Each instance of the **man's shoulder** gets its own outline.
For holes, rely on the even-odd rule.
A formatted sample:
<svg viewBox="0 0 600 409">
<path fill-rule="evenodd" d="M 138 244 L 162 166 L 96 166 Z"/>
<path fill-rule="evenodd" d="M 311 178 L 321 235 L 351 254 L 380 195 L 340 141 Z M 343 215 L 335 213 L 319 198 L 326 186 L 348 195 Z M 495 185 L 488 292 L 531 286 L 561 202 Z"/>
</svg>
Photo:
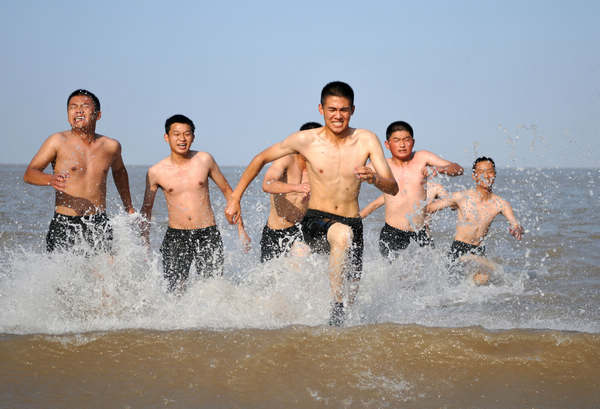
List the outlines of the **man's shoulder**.
<svg viewBox="0 0 600 409">
<path fill-rule="evenodd" d="M 52 134 L 47 137 L 46 142 L 53 143 L 57 143 L 61 144 L 61 145 L 65 143 L 69 140 L 71 136 L 71 132 L 67 130 L 63 131 L 59 131 Z"/>
<path fill-rule="evenodd" d="M 190 158 L 191 162 L 195 164 L 197 166 L 209 166 L 214 162 L 215 162 L 214 158 L 210 153 L 202 151 L 190 151 Z"/>
<path fill-rule="evenodd" d="M 115 151 L 121 148 L 121 145 L 119 141 L 114 138 L 104 135 L 100 134 L 96 134 L 96 141 L 101 142 L 103 147 L 107 150 L 111 151 Z"/>
<path fill-rule="evenodd" d="M 367 129 L 361 128 L 355 128 L 352 132 L 354 136 L 359 138 L 368 139 L 377 138 L 376 134 L 374 132 Z"/>
</svg>

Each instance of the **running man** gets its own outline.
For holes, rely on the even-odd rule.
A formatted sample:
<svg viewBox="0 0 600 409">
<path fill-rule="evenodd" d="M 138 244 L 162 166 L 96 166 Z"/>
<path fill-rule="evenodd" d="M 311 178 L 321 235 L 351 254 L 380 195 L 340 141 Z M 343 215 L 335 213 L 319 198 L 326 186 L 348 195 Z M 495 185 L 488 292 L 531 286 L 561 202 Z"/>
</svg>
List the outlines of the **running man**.
<svg viewBox="0 0 600 409">
<path fill-rule="evenodd" d="M 472 178 L 475 182 L 475 188 L 457 192 L 444 199 L 434 201 L 426 206 L 426 212 L 432 213 L 448 207 L 458 209 L 455 238 L 449 253 L 449 257 L 452 263 L 458 261 L 471 259 L 488 268 L 492 265 L 485 257 L 485 247 L 482 243 L 494 218 L 499 214 L 504 215 L 510 224 L 509 233 L 520 241 L 524 231 L 516 219 L 510 203 L 492 192 L 493 185 L 496 177 L 495 162 L 489 157 L 479 157 L 474 161 Z M 484 284 L 488 282 L 490 275 L 479 272 L 473 278 L 476 284 Z"/>
<path fill-rule="evenodd" d="M 403 121 L 397 121 L 390 124 L 386 131 L 386 140 L 385 145 L 393 155 L 387 161 L 398 184 L 399 190 L 397 194 L 393 195 L 385 193 L 366 206 L 360 213 L 361 217 L 365 218 L 375 210 L 385 204 L 385 224 L 381 230 L 379 242 L 379 249 L 382 256 L 390 261 L 396 260 L 401 250 L 406 249 L 412 240 L 422 247 L 432 244 L 425 218 L 424 207 L 427 202 L 427 180 L 431 167 L 435 174 L 445 174 L 449 176 L 455 176 L 462 175 L 464 171 L 460 165 L 446 160 L 431 152 L 423 150 L 413 152 L 414 142 L 414 134 L 411 125 Z M 429 196 L 433 197 L 440 192 L 430 192 Z M 428 186 L 439 190 L 438 184 Z"/>
<path fill-rule="evenodd" d="M 263 191 L 270 194 L 270 210 L 267 222 L 263 230 L 261 240 L 261 263 L 288 254 L 294 244 L 301 236 L 301 231 L 299 225 L 307 209 L 310 192 L 310 186 L 304 158 L 297 153 L 275 160 L 265 174 L 263 181 Z M 307 122 L 300 127 L 301 131 L 323 127 L 317 122 Z"/>
<path fill-rule="evenodd" d="M 129 213 L 134 213 L 129 188 L 128 174 L 121 157 L 121 145 L 117 140 L 96 133 L 96 123 L 101 117 L 101 108 L 99 99 L 92 92 L 82 89 L 72 91 L 67 100 L 67 114 L 71 130 L 54 133 L 47 138 L 29 164 L 24 175 L 24 182 L 40 186 L 50 186 L 55 189 L 55 212 L 46 237 L 46 246 L 48 253 L 59 249 L 68 250 L 81 243 L 87 243 L 94 252 L 111 252 L 112 246 L 113 231 L 106 213 L 106 183 L 108 171 L 111 170 L 115 184 L 125 209 Z M 47 173 L 43 171 L 52 163 L 53 173 Z"/>
<path fill-rule="evenodd" d="M 398 188 L 384 156 L 382 147 L 376 135 L 368 130 L 349 127 L 349 121 L 355 109 L 353 90 L 348 84 L 336 81 L 328 84 L 322 89 L 319 111 L 323 118 L 326 126 L 294 133 L 255 156 L 244 172 L 229 201 L 225 213 L 230 223 L 235 223 L 241 215 L 240 201 L 245 190 L 265 164 L 290 154 L 299 153 L 306 159 L 311 189 L 308 209 L 301 223 L 304 240 L 313 251 L 329 253 L 329 278 L 333 301 L 330 325 L 341 326 L 345 318 L 343 298 L 344 279 L 350 280 L 352 287 L 348 296 L 348 304 L 354 303 L 362 270 L 363 238 L 362 220 L 359 215 L 358 199 L 361 182 L 365 181 L 392 195 L 397 193 Z M 365 166 L 369 159 L 373 167 Z"/>
<path fill-rule="evenodd" d="M 190 150 L 195 136 L 195 126 L 187 116 L 177 114 L 166 120 L 164 138 L 171 150 L 170 155 L 151 167 L 147 173 L 144 200 L 140 212 L 145 220 L 142 226 L 142 233 L 148 246 L 152 211 L 156 193 L 159 187 L 163 190 L 167 204 L 169 224 L 161 248 L 164 276 L 168 283 L 168 290 L 180 293 L 184 290 L 192 261 L 194 261 L 197 273 L 204 278 L 223 275 L 224 256 L 222 239 L 216 223 L 209 196 L 209 177 L 214 181 L 227 200 L 230 200 L 231 188 L 214 159 L 209 153 Z M 250 240 L 240 219 L 238 225 L 238 234 L 246 247 Z"/>
</svg>

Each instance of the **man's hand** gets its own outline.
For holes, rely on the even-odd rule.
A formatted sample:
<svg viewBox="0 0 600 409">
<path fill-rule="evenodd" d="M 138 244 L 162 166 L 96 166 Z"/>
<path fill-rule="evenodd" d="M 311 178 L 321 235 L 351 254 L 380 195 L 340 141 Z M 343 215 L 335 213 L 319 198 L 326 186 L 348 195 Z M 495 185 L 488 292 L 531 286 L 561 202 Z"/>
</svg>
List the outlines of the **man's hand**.
<svg viewBox="0 0 600 409">
<path fill-rule="evenodd" d="M 517 239 L 517 240 L 521 240 L 524 230 L 522 226 L 518 225 L 514 227 L 509 227 L 509 233 Z"/>
<path fill-rule="evenodd" d="M 365 166 L 360 166 L 362 167 L 356 167 L 355 169 L 355 173 L 356 177 L 362 182 L 365 181 L 370 184 L 374 184 L 377 180 L 377 174 L 374 170 L 369 167 Z"/>
<path fill-rule="evenodd" d="M 311 189 L 310 188 L 310 184 L 308 183 L 300 183 L 302 184 L 297 184 L 295 188 L 295 192 L 302 193 L 310 193 Z"/>
<path fill-rule="evenodd" d="M 239 218 L 239 216 L 241 212 L 240 202 L 237 200 L 233 199 L 229 201 L 228 201 L 227 205 L 224 212 L 225 212 L 225 216 L 229 223 L 232 224 L 236 224 Z"/>
<path fill-rule="evenodd" d="M 66 185 L 67 179 L 69 178 L 69 174 L 67 172 L 63 172 L 63 173 L 52 174 L 50 180 L 49 185 L 59 191 L 64 192 Z"/>
<path fill-rule="evenodd" d="M 464 171 L 464 169 L 459 165 L 455 163 L 449 163 L 451 164 L 441 167 L 439 167 L 435 168 L 438 174 L 445 174 L 451 176 L 455 176 L 462 175 Z"/>
</svg>

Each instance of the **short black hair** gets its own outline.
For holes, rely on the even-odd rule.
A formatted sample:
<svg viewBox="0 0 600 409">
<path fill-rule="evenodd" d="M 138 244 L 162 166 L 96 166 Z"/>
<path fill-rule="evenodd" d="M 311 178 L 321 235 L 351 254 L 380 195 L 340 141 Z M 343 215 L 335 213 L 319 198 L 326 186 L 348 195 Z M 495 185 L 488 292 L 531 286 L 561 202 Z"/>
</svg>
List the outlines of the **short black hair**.
<svg viewBox="0 0 600 409">
<path fill-rule="evenodd" d="M 404 121 L 395 121 L 390 124 L 387 128 L 386 133 L 386 140 L 389 140 L 390 136 L 395 132 L 400 131 L 405 131 L 409 133 L 412 139 L 413 138 L 414 140 L 414 134 L 413 129 L 411 125 Z"/>
<path fill-rule="evenodd" d="M 354 106 L 354 93 L 352 88 L 346 83 L 339 81 L 334 81 L 325 85 L 321 93 L 321 105 L 324 105 L 325 99 L 329 96 L 334 96 L 347 98 L 350 102 L 351 106 Z"/>
<path fill-rule="evenodd" d="M 479 157 L 474 161 L 472 169 L 473 173 L 475 172 L 476 166 L 478 163 L 487 161 L 491 162 L 495 170 L 495 163 L 492 158 L 483 156 L 481 157 Z"/>
<path fill-rule="evenodd" d="M 175 114 L 167 119 L 165 123 L 165 133 L 169 133 L 170 128 L 173 123 L 181 123 L 189 125 L 193 134 L 195 131 L 195 126 L 191 119 L 190 119 L 184 115 L 180 114 Z"/>
<path fill-rule="evenodd" d="M 320 123 L 316 122 L 306 122 L 301 126 L 299 130 L 301 131 L 318 128 L 322 127 L 322 125 Z"/>
<path fill-rule="evenodd" d="M 91 92 L 87 90 L 83 89 L 77 89 L 70 94 L 67 100 L 67 108 L 69 105 L 70 101 L 73 97 L 81 95 L 83 96 L 87 96 L 91 98 L 94 104 L 94 106 L 95 112 L 99 112 L 101 111 L 101 107 L 100 102 L 97 96 Z"/>
</svg>

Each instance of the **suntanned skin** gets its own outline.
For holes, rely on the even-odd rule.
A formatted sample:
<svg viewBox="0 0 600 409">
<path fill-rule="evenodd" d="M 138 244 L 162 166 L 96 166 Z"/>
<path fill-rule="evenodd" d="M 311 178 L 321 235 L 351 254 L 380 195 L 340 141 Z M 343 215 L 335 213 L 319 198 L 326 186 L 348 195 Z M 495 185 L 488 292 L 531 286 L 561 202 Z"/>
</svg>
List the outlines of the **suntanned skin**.
<svg viewBox="0 0 600 409">
<path fill-rule="evenodd" d="M 426 212 L 432 213 L 447 207 L 452 207 L 458 209 L 455 239 L 472 245 L 479 246 L 486 235 L 492 222 L 497 215 L 501 214 L 505 216 L 510 224 L 509 231 L 518 241 L 522 238 L 523 230 L 516 219 L 512 208 L 508 201 L 493 193 L 492 189 L 496 173 L 493 165 L 488 161 L 477 163 L 473 178 L 476 183 L 476 188 L 454 193 L 445 199 L 436 200 L 426 206 Z"/>
<path fill-rule="evenodd" d="M 84 95 L 76 95 L 70 99 L 67 109 L 68 121 L 73 129 L 56 133 L 47 138 L 29 164 L 24 175 L 24 182 L 41 186 L 52 186 L 55 190 L 55 212 L 69 216 L 83 216 L 103 212 L 106 208 L 106 182 L 108 171 L 112 170 L 114 181 L 127 213 L 133 213 L 127 172 L 121 156 L 121 146 L 117 140 L 95 133 L 96 123 L 101 117 L 101 111 L 95 112 L 92 98 Z M 44 171 L 50 163 L 53 168 L 53 173 L 49 174 Z"/>
<path fill-rule="evenodd" d="M 428 167 L 433 167 L 435 173 L 453 176 L 462 175 L 464 170 L 460 165 L 446 160 L 428 151 L 424 150 L 413 152 L 414 140 L 408 131 L 401 130 L 393 132 L 385 143 L 386 147 L 390 150 L 392 157 L 387 159 L 389 165 L 398 184 L 399 190 L 396 195 L 384 194 L 366 206 L 360 213 L 361 217 L 365 217 L 385 203 L 385 220 L 387 224 L 395 228 L 406 231 L 418 231 L 425 225 L 425 216 L 423 209 L 426 203 L 427 194 L 426 185 L 429 172 Z"/>
<path fill-rule="evenodd" d="M 217 164 L 209 153 L 189 150 L 194 139 L 190 125 L 181 123 L 173 123 L 164 138 L 171 148 L 171 154 L 150 168 L 147 173 L 144 200 L 140 212 L 146 220 L 150 222 L 155 196 L 159 187 L 163 190 L 167 203 L 169 224 L 171 228 L 188 230 L 204 228 L 216 225 L 216 223 L 209 196 L 209 177 L 213 180 L 228 201 L 232 191 L 230 186 Z M 246 246 L 250 240 L 244 229 L 242 221 L 238 225 L 238 233 Z M 149 238 L 149 223 L 144 223 L 143 234 L 147 243 Z"/>
<path fill-rule="evenodd" d="M 319 104 L 319 111 L 324 117 L 326 126 L 294 133 L 281 142 L 275 144 L 255 156 L 244 172 L 234 191 L 225 211 L 226 216 L 230 223 L 234 222 L 240 214 L 240 200 L 247 187 L 260 171 L 265 164 L 290 154 L 299 153 L 306 158 L 311 190 L 309 208 L 323 211 L 347 217 L 359 217 L 358 195 L 361 181 L 366 181 L 391 194 L 397 193 L 397 185 L 386 161 L 380 144 L 375 134 L 367 130 L 347 127 L 354 108 L 346 97 L 328 96 L 325 101 L 325 106 Z M 364 165 L 370 158 L 373 168 Z"/>
<path fill-rule="evenodd" d="M 301 220 L 307 210 L 310 193 L 310 186 L 307 173 L 305 160 L 299 154 L 294 154 L 275 160 L 265 174 L 263 181 L 263 191 L 271 194 L 270 200 L 271 204 L 270 211 L 267 223 L 268 227 L 274 230 L 289 228 Z"/>
<path fill-rule="evenodd" d="M 500 214 L 504 215 L 510 224 L 509 233 L 520 241 L 524 231 L 516 219 L 510 203 L 492 192 L 496 174 L 493 164 L 487 160 L 477 163 L 472 177 L 476 185 L 474 189 L 457 192 L 444 199 L 436 200 L 426 206 L 426 210 L 429 214 L 448 207 L 454 208 L 458 210 L 455 239 L 472 245 L 479 246 L 488 232 L 490 226 L 495 217 Z M 482 257 L 471 254 L 462 255 L 462 259 L 472 259 L 489 268 L 491 263 Z M 478 273 L 474 277 L 474 281 L 478 284 L 486 284 L 490 275 Z"/>
<path fill-rule="evenodd" d="M 309 202 L 309 208 L 347 217 L 358 217 L 359 213 L 358 197 L 361 182 L 365 181 L 390 194 L 396 194 L 398 188 L 384 156 L 382 148 L 376 135 L 368 130 L 349 128 L 349 120 L 355 108 L 347 98 L 336 96 L 326 96 L 323 104 L 319 104 L 319 112 L 323 115 L 325 126 L 294 133 L 281 142 L 275 144 L 255 156 L 242 175 L 225 210 L 226 216 L 230 223 L 235 222 L 241 213 L 240 200 L 247 187 L 260 171 L 265 164 L 290 154 L 299 153 L 306 159 L 311 191 Z M 340 223 L 335 223 L 328 229 L 327 238 L 330 245 L 329 272 L 330 282 L 335 301 L 342 302 L 343 270 L 346 252 L 350 247 L 352 240 L 352 234 L 349 227 Z M 372 167 L 364 166 L 370 159 Z M 351 302 L 355 296 L 351 295 Z"/>
</svg>

